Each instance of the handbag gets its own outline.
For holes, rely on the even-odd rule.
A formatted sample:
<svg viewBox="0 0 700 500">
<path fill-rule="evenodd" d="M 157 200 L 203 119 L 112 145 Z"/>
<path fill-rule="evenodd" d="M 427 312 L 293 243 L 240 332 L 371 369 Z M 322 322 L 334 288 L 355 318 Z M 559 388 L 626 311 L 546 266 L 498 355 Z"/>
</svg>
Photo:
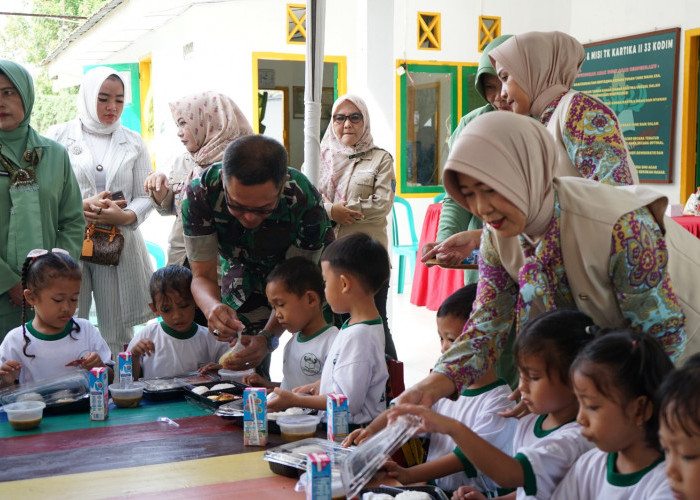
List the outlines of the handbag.
<svg viewBox="0 0 700 500">
<path fill-rule="evenodd" d="M 116 226 L 112 225 L 109 229 L 96 226 L 95 223 L 91 223 L 86 226 L 84 240 L 80 259 L 83 261 L 101 265 L 112 266 L 118 265 L 122 251 L 124 247 L 124 236 Z"/>
</svg>

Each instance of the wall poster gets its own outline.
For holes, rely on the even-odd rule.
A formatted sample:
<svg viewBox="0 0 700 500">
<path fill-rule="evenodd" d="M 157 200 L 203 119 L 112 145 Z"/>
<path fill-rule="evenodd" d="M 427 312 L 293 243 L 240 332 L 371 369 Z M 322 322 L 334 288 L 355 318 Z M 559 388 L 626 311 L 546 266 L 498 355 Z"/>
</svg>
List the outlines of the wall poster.
<svg viewBox="0 0 700 500">
<path fill-rule="evenodd" d="M 575 89 L 597 97 L 614 110 L 618 117 L 633 160 L 637 168 L 641 182 L 654 183 L 672 183 L 672 159 L 680 27 L 620 38 L 585 44 L 586 58 L 574 85 Z"/>
</svg>

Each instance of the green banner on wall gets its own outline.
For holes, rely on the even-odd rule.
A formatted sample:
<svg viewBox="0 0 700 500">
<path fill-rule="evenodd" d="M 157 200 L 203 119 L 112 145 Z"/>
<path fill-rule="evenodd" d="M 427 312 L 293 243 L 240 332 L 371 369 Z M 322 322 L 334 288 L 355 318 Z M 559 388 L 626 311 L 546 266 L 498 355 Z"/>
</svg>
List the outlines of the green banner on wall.
<svg viewBox="0 0 700 500">
<path fill-rule="evenodd" d="M 585 44 L 586 58 L 574 85 L 575 89 L 594 96 L 605 102 L 618 116 L 621 128 L 642 182 L 657 183 L 670 183 L 672 179 L 672 162 L 677 74 L 680 28 L 647 33 L 593 43 Z"/>
</svg>

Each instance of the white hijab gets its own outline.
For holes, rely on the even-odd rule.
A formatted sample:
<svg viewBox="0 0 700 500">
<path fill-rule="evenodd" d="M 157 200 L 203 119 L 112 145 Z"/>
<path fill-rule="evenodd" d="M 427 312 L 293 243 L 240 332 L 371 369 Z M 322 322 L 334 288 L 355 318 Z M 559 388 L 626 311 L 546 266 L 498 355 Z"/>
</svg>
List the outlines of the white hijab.
<svg viewBox="0 0 700 500">
<path fill-rule="evenodd" d="M 97 100 L 100 89 L 105 80 L 112 75 L 118 76 L 123 85 L 125 85 L 123 80 L 113 68 L 100 66 L 92 69 L 85 73 L 84 78 L 79 90 L 77 101 L 77 105 L 79 118 L 83 126 L 89 131 L 94 133 L 107 135 L 112 133 L 120 127 L 121 123 L 120 119 L 109 125 L 102 124 L 99 120 L 97 112 Z"/>
</svg>

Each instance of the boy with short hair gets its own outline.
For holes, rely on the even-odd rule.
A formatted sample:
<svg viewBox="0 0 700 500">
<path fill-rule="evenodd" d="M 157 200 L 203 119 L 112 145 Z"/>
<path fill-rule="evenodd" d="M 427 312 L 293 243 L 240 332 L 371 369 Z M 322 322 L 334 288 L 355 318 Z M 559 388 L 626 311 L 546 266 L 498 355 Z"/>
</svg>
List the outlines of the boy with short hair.
<svg viewBox="0 0 700 500">
<path fill-rule="evenodd" d="M 149 306 L 154 313 L 162 318 L 160 322 L 149 324 L 137 332 L 127 348 L 132 354 L 133 379 L 144 378 L 170 377 L 195 371 L 202 365 L 218 359 L 229 347 L 228 343 L 218 341 L 208 333 L 208 329 L 194 322 L 195 310 L 195 302 L 191 292 L 192 272 L 184 266 L 170 265 L 154 272 L 150 279 L 149 288 L 152 301 Z"/>
<path fill-rule="evenodd" d="M 327 323 L 323 315 L 324 289 L 323 277 L 318 265 L 303 257 L 293 257 L 276 266 L 268 276 L 266 288 L 266 294 L 279 324 L 288 331 L 293 332 L 293 337 L 285 346 L 283 357 L 283 379 L 281 383 L 273 382 L 256 373 L 245 378 L 244 382 L 249 385 L 272 388 L 277 387 L 287 390 L 313 383 L 319 380 L 330 348 L 338 332 L 338 328 Z"/>
<path fill-rule="evenodd" d="M 348 397 L 349 424 L 366 424 L 386 409 L 385 390 L 388 375 L 384 351 L 384 332 L 379 313 L 374 302 L 374 295 L 389 278 L 390 267 L 388 254 L 382 245 L 364 233 L 356 233 L 338 239 L 327 247 L 321 258 L 322 275 L 325 281 L 325 293 L 327 301 L 335 313 L 350 313 L 350 318 L 342 327 L 331 348 L 319 382 L 304 389 L 309 395 L 275 389 L 276 397 L 269 400 L 269 408 L 274 411 L 296 406 L 325 410 L 327 393 L 341 393 Z"/>
</svg>

